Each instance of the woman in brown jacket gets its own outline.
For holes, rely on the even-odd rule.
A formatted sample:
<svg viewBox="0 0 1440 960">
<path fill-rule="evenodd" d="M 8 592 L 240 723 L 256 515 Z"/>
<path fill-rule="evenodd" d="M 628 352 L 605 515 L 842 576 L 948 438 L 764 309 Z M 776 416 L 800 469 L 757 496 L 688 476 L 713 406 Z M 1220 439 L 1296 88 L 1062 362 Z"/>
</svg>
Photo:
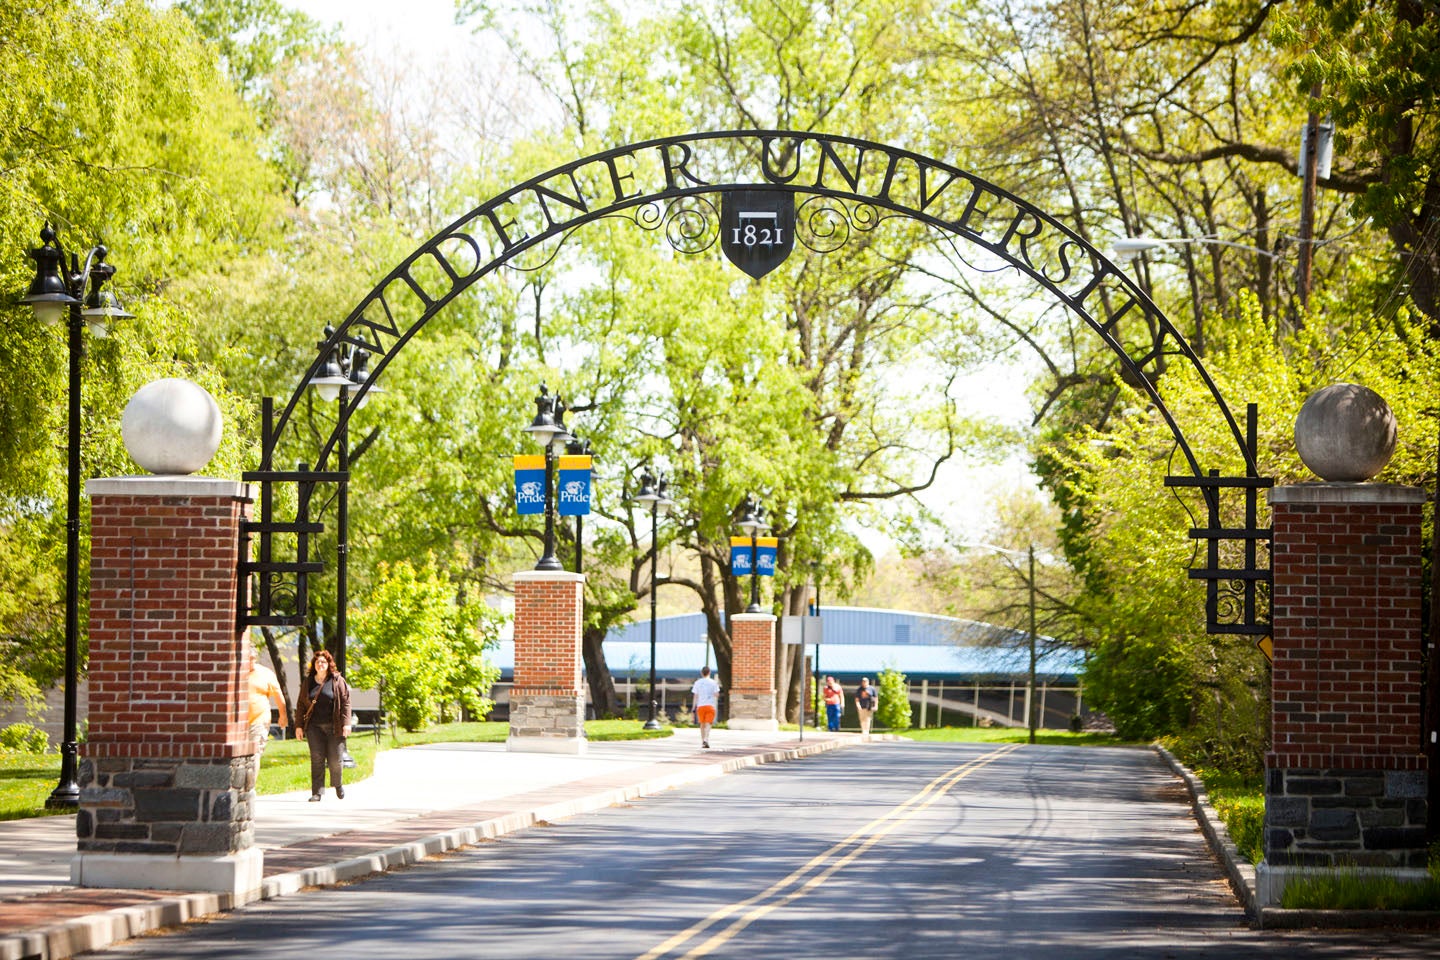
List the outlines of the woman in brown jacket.
<svg viewBox="0 0 1440 960">
<path fill-rule="evenodd" d="M 322 649 L 314 655 L 296 706 L 296 733 L 307 740 L 311 763 L 311 802 L 318 802 L 323 794 L 327 764 L 337 798 L 343 798 L 341 750 L 343 741 L 350 732 L 350 693 L 348 685 L 337 669 L 332 654 Z"/>
</svg>

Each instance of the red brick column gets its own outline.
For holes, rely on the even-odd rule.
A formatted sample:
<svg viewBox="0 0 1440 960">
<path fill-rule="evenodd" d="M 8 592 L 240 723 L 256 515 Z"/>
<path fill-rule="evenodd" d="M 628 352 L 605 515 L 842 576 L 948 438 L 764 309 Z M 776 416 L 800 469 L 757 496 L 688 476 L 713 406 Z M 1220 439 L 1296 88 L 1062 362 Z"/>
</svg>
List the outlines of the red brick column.
<svg viewBox="0 0 1440 960">
<path fill-rule="evenodd" d="M 1421 530 L 1424 490 L 1383 484 L 1317 483 L 1275 488 L 1270 495 L 1273 513 L 1272 572 L 1273 675 L 1271 752 L 1266 755 L 1266 857 L 1260 873 L 1262 903 L 1276 903 L 1288 877 L 1313 868 L 1360 867 L 1419 878 L 1426 863 L 1426 766 L 1421 739 Z"/>
<path fill-rule="evenodd" d="M 736 614 L 731 617 L 732 660 L 729 696 L 729 729 L 778 731 L 776 703 L 774 646 L 776 618 L 769 614 Z"/>
<path fill-rule="evenodd" d="M 87 739 L 81 746 L 78 854 L 72 864 L 72 880 L 81 885 L 224 891 L 239 894 L 258 890 L 263 856 L 253 845 L 254 747 L 248 737 L 245 690 L 251 648 L 236 618 L 241 526 L 252 502 L 246 485 L 233 481 L 187 476 L 146 476 L 88 481 L 92 530 L 89 627 L 89 709 Z"/>
<path fill-rule="evenodd" d="M 585 693 L 581 680 L 581 646 L 584 575 L 564 572 L 528 571 L 515 574 L 514 673 L 510 696 L 509 750 L 582 754 L 586 747 L 584 728 Z"/>
</svg>

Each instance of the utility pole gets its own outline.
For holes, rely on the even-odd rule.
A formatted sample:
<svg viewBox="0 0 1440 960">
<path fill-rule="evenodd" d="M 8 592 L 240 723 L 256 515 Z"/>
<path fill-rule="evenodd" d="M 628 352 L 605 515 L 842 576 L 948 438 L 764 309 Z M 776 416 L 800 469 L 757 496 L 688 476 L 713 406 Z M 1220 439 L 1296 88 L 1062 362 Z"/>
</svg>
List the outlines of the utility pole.
<svg viewBox="0 0 1440 960">
<path fill-rule="evenodd" d="M 1027 697 L 1027 711 L 1028 741 L 1033 745 L 1036 741 L 1036 731 L 1037 727 L 1035 693 L 1037 657 L 1036 648 L 1036 593 L 1035 570 L 1035 550 L 1032 542 L 1028 548 L 1029 582 L 1029 666 Z"/>
</svg>

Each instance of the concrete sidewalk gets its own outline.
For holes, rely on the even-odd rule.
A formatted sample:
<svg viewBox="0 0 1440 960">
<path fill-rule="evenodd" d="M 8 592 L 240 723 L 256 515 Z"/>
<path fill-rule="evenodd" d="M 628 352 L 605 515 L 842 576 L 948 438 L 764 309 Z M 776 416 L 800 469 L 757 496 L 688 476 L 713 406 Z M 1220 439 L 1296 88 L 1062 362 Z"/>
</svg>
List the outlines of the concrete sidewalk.
<svg viewBox="0 0 1440 960">
<path fill-rule="evenodd" d="M 0 822 L 0 960 L 56 960 L 259 899 L 272 899 L 312 887 L 351 880 L 545 821 L 561 819 L 755 765 L 793 759 L 865 741 L 860 735 L 805 731 L 803 743 L 793 735 L 722 730 L 711 732 L 712 749 L 700 750 L 696 731 L 684 730 L 664 739 L 590 743 L 582 756 L 511 752 L 502 744 L 444 744 L 385 751 L 378 756 L 373 777 L 347 786 L 344 801 L 328 790 L 322 803 L 310 803 L 308 790 L 257 798 L 256 845 L 265 851 L 264 882 L 257 896 L 241 898 L 223 894 L 84 888 L 69 885 L 69 863 L 75 852 L 74 816 Z"/>
</svg>

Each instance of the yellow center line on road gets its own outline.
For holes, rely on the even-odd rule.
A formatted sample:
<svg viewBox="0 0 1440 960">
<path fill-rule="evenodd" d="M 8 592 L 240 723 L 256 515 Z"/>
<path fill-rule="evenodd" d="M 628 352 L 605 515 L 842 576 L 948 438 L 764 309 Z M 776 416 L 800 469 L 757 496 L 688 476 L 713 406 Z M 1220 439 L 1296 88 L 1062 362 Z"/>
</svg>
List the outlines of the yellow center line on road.
<svg viewBox="0 0 1440 960">
<path fill-rule="evenodd" d="M 722 907 L 689 928 L 674 935 L 635 959 L 655 960 L 680 948 L 723 920 L 740 913 L 727 927 L 685 953 L 681 960 L 690 960 L 705 956 L 756 920 L 806 894 L 888 834 L 941 798 L 961 779 L 1019 749 L 1020 744 L 1010 744 L 950 769 L 936 777 L 915 794 L 810 860 L 764 890 L 744 900 Z"/>
</svg>

